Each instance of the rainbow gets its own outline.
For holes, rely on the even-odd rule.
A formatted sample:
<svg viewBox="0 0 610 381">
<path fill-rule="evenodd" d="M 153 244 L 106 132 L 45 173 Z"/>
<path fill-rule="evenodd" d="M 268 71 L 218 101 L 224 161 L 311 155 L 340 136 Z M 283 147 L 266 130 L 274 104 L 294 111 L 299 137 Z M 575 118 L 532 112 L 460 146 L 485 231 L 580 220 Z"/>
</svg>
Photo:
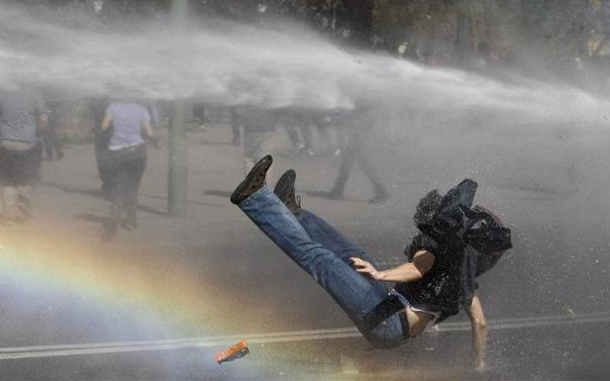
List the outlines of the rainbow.
<svg viewBox="0 0 610 381">
<path fill-rule="evenodd" d="M 168 256 L 132 251 L 113 245 L 106 246 L 77 241 L 74 237 L 63 239 L 50 233 L 31 236 L 31 230 L 18 234 L 0 229 L 0 281 L 4 286 L 0 296 L 16 297 L 23 304 L 33 303 L 40 307 L 40 299 L 68 301 L 62 306 L 70 314 L 99 317 L 100 322 L 108 321 L 113 324 L 128 320 L 127 327 L 137 329 L 140 337 L 104 336 L 90 337 L 89 333 L 98 329 L 97 322 L 77 322 L 80 328 L 84 328 L 83 336 L 69 336 L 71 340 L 63 340 L 54 335 L 40 337 L 32 335 L 17 345 L 5 340 L 0 352 L 0 361 L 65 356 L 198 348 L 215 352 L 244 339 L 255 346 L 273 343 L 359 337 L 359 333 L 352 327 L 332 330 L 286 332 L 280 319 L 270 322 L 252 322 L 245 306 L 243 311 L 236 311 L 230 297 L 230 290 L 222 285 L 208 284 L 186 268 L 181 268 Z M 42 325 L 45 330 L 53 331 L 55 321 L 48 321 L 43 318 L 21 316 L 13 314 L 13 322 L 4 322 L 4 329 L 9 330 L 11 326 L 22 332 L 31 326 Z M 245 367 L 254 373 L 270 367 L 272 359 L 255 350 L 259 354 L 235 365 Z M 291 367 L 289 359 L 301 358 L 303 353 L 283 347 L 278 354 L 286 361 L 285 366 Z M 201 366 L 217 366 L 209 352 L 202 352 Z M 275 333 L 260 333 L 272 326 Z M 314 357 L 316 348 L 308 347 Z M 13 312 L 21 313 L 18 304 Z"/>
<path fill-rule="evenodd" d="M 189 275 L 188 269 L 177 268 L 170 262 L 171 258 L 161 261 L 159 257 L 126 251 L 113 245 L 109 247 L 85 245 L 64 240 L 40 238 L 35 239 L 8 239 L 5 234 L 0 242 L 0 281 L 32 296 L 38 294 L 74 298 L 85 301 L 78 307 L 124 315 L 142 316 L 141 323 L 148 317 L 164 322 L 163 335 L 168 335 L 168 330 L 177 334 L 210 334 L 205 330 L 216 321 L 222 321 L 225 328 L 220 331 L 229 331 L 232 324 L 239 324 L 239 319 L 233 323 L 227 313 L 232 310 L 214 291 L 215 287 L 205 287 L 201 280 Z"/>
</svg>

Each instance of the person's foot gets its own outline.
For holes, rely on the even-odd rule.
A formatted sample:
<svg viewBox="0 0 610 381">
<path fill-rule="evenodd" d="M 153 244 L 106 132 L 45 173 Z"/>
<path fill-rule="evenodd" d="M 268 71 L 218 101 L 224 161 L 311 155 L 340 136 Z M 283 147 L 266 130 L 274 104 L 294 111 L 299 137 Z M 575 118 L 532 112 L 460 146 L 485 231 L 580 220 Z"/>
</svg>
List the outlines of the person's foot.
<svg viewBox="0 0 610 381">
<path fill-rule="evenodd" d="M 278 197 L 286 206 L 292 213 L 297 213 L 300 209 L 300 197 L 295 196 L 295 190 L 296 172 L 291 169 L 284 173 L 280 178 L 276 184 L 274 192 Z"/>
<path fill-rule="evenodd" d="M 374 197 L 369 200 L 370 203 L 375 203 L 373 204 L 381 203 L 387 201 L 390 197 L 387 191 L 377 191 Z"/>
<path fill-rule="evenodd" d="M 232 144 L 236 146 L 239 146 L 241 142 L 239 138 L 236 138 L 232 140 Z"/>
<path fill-rule="evenodd" d="M 128 231 L 132 231 L 137 229 L 138 227 L 137 219 L 135 217 L 133 218 L 126 218 L 122 220 L 120 224 L 122 228 Z"/>
<path fill-rule="evenodd" d="M 272 164 L 273 160 L 272 155 L 267 155 L 257 162 L 244 179 L 234 191 L 230 197 L 230 201 L 234 204 L 239 204 L 264 186 L 266 174 Z"/>
<path fill-rule="evenodd" d="M 309 156 L 314 156 L 315 154 L 315 153 L 312 148 L 307 148 L 305 152 L 306 155 Z"/>
<path fill-rule="evenodd" d="M 64 157 L 64 153 L 62 152 L 57 152 L 57 159 L 58 161 L 62 159 Z"/>
<path fill-rule="evenodd" d="M 344 193 L 343 189 L 335 188 L 334 188 L 327 193 L 327 197 L 333 199 L 343 199 L 344 197 Z"/>
</svg>

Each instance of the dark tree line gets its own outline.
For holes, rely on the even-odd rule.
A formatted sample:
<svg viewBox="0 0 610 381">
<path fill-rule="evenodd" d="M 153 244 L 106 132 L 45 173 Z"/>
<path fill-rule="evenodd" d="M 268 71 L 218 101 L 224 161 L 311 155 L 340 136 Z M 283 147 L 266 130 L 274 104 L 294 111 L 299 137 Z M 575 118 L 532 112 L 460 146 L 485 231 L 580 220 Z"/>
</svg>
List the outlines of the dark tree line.
<svg viewBox="0 0 610 381">
<path fill-rule="evenodd" d="M 194 1 L 191 6 L 200 14 L 217 15 L 247 22 L 254 22 L 265 18 L 282 17 L 288 17 L 307 24 L 334 38 L 343 40 L 348 43 L 364 48 L 369 46 L 373 36 L 375 0 L 273 0 L 251 1 L 229 0 L 205 0 L 203 1 Z"/>
<path fill-rule="evenodd" d="M 498 59 L 524 66 L 529 70 L 554 71 L 559 77 L 585 62 L 604 62 L 610 42 L 610 0 L 189 0 L 190 15 L 194 23 L 198 17 L 222 17 L 246 23 L 263 23 L 276 17 L 290 18 L 306 24 L 332 39 L 360 48 L 384 50 L 392 54 L 432 64 L 445 65 L 460 65 L 482 56 L 493 56 Z M 102 3 L 103 7 L 98 16 L 110 19 L 132 15 L 142 18 L 155 17 L 171 9 L 171 0 L 3 0 L 1 1 L 38 6 L 43 4 L 58 7 L 73 7 L 93 12 Z"/>
<path fill-rule="evenodd" d="M 188 0 L 193 14 L 214 15 L 246 22 L 254 22 L 262 18 L 278 16 L 293 18 L 311 25 L 332 37 L 345 39 L 363 47 L 380 44 L 389 49 L 393 49 L 409 39 L 439 40 L 451 37 L 461 50 L 476 50 L 479 43 L 483 42 L 488 45 L 501 44 L 508 34 L 525 36 L 529 39 L 542 40 L 554 46 L 569 45 L 580 54 L 590 53 L 587 49 L 588 39 L 593 32 L 599 34 L 598 39 L 604 39 L 609 28 L 608 0 Z M 94 3 L 102 3 L 105 10 L 144 16 L 154 11 L 168 11 L 171 7 L 172 0 L 2 0 L 10 3 L 23 4 L 79 7 L 90 10 L 95 8 Z"/>
</svg>

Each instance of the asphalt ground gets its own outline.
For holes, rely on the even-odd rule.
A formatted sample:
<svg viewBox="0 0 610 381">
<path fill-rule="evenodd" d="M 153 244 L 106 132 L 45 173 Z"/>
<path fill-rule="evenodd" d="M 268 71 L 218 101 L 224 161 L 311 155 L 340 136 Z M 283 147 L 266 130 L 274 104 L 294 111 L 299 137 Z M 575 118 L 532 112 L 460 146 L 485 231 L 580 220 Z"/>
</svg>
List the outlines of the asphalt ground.
<svg viewBox="0 0 610 381">
<path fill-rule="evenodd" d="M 297 186 L 305 207 L 321 215 L 380 259 L 382 268 L 402 262 L 402 248 L 414 230 L 410 218 L 420 197 L 434 187 L 446 190 L 466 176 L 479 180 L 478 203 L 492 206 L 513 229 L 516 247 L 489 273 L 480 278 L 480 293 L 490 325 L 487 370 L 479 375 L 469 370 L 470 334 L 463 314 L 408 344 L 390 351 L 372 351 L 329 297 L 260 233 L 226 198 L 243 176 L 240 148 L 231 146 L 228 126 L 216 125 L 204 133 L 191 132 L 189 148 L 189 216 L 177 220 L 166 214 L 167 151 L 149 150 L 149 162 L 140 193 L 139 231 L 121 232 L 115 243 L 101 244 L 101 225 L 109 206 L 99 195 L 91 146 L 77 146 L 67 149 L 64 161 L 45 163 L 43 184 L 37 189 L 36 219 L 24 227 L 0 227 L 2 266 L 0 300 L 2 311 L 0 373 L 3 379 L 118 380 L 219 379 L 606 379 L 610 376 L 609 347 L 608 214 L 605 141 L 610 137 L 603 129 L 583 132 L 539 128 L 472 134 L 435 132 L 389 141 L 379 133 L 370 140 L 373 159 L 393 197 L 383 205 L 365 202 L 372 194 L 366 179 L 356 169 L 349 181 L 345 201 L 324 198 L 336 174 L 339 159 L 328 154 L 311 157 L 289 155 L 286 139 L 281 135 L 274 173 L 295 167 L 298 175 Z M 213 360 L 214 353 L 244 339 L 250 341 L 251 353 L 243 359 L 220 365 Z"/>
</svg>

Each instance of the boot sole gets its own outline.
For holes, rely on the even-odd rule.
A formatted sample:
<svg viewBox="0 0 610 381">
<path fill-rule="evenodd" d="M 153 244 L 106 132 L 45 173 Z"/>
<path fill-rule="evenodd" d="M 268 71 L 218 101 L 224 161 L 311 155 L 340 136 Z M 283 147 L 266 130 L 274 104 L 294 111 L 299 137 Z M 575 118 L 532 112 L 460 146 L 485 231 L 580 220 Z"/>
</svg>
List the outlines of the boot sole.
<svg viewBox="0 0 610 381">
<path fill-rule="evenodd" d="M 238 204 L 245 200 L 249 195 L 245 196 L 243 194 L 246 190 L 257 177 L 261 174 L 261 170 L 265 175 L 273 162 L 272 155 L 267 155 L 260 160 L 259 160 L 246 176 L 246 177 L 233 192 L 230 197 L 230 201 L 234 204 Z"/>
</svg>

